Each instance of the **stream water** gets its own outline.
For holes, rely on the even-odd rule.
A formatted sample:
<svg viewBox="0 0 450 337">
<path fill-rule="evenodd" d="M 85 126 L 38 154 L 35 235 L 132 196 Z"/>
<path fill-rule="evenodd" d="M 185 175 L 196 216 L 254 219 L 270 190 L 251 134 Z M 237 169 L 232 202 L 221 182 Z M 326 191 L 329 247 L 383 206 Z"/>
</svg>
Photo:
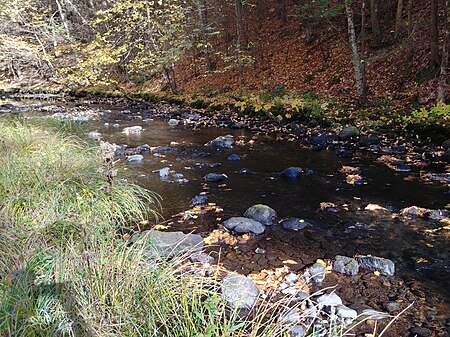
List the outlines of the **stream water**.
<svg viewBox="0 0 450 337">
<path fill-rule="evenodd" d="M 279 226 L 273 226 L 264 234 L 242 247 L 225 251 L 222 260 L 226 267 L 245 273 L 253 272 L 272 266 L 283 266 L 283 260 L 290 259 L 298 263 L 291 268 L 298 270 L 319 258 L 332 258 L 337 255 L 371 254 L 391 259 L 396 263 L 397 274 L 407 280 L 415 280 L 448 304 L 450 297 L 447 290 L 450 286 L 450 258 L 448 237 L 445 232 L 440 235 L 428 235 L 427 230 L 431 232 L 442 225 L 430 220 L 405 219 L 395 215 L 398 210 L 413 205 L 434 209 L 444 209 L 450 202 L 449 189 L 444 185 L 423 183 L 419 179 L 419 170 L 406 173 L 396 172 L 375 161 L 374 156 L 366 152 L 357 153 L 353 159 L 338 158 L 334 152 L 323 151 L 317 152 L 302 148 L 295 142 L 267 140 L 263 137 L 250 142 L 254 134 L 249 131 L 209 127 L 196 129 L 181 125 L 171 126 L 165 120 L 158 118 L 142 119 L 138 115 L 120 113 L 123 109 L 107 106 L 102 107 L 117 112 L 103 115 L 100 119 L 88 122 L 88 131 L 100 131 L 103 140 L 132 147 L 147 144 L 152 147 L 165 146 L 171 147 L 167 153 L 156 155 L 146 152 L 143 163 L 128 163 L 124 160 L 124 167 L 129 173 L 130 179 L 162 196 L 162 216 L 168 220 L 174 215 L 189 209 L 191 199 L 203 191 L 208 197 L 208 201 L 221 206 L 224 211 L 218 215 L 196 219 L 193 223 L 172 221 L 169 230 L 195 231 L 206 235 L 216 228 L 220 222 L 232 216 L 241 216 L 249 206 L 260 203 L 268 205 L 277 211 L 279 218 L 298 217 L 306 219 L 314 225 L 302 231 L 288 231 Z M 206 143 L 215 137 L 230 134 L 243 142 L 232 149 L 216 150 L 206 147 Z M 338 172 L 344 165 L 359 167 L 365 183 L 356 187 L 347 183 L 345 174 Z M 291 165 L 312 170 L 312 174 L 304 174 L 296 180 L 289 180 L 279 177 L 279 172 Z M 183 184 L 161 180 L 157 171 L 164 167 L 181 174 L 189 181 Z M 228 179 L 221 184 L 205 183 L 204 176 L 212 172 L 227 174 Z M 340 211 L 336 213 L 320 211 L 320 202 L 331 202 L 339 206 Z M 144 128 L 142 132 L 126 134 L 122 132 L 125 127 L 139 125 Z M 369 203 L 384 206 L 388 211 L 366 211 L 365 207 Z M 232 162 L 227 159 L 230 154 L 238 154 L 242 160 Z M 265 249 L 264 256 L 255 253 L 256 248 Z M 245 168 L 251 172 L 243 175 L 240 171 Z M 208 157 L 198 156 L 204 152 L 210 152 Z"/>
</svg>

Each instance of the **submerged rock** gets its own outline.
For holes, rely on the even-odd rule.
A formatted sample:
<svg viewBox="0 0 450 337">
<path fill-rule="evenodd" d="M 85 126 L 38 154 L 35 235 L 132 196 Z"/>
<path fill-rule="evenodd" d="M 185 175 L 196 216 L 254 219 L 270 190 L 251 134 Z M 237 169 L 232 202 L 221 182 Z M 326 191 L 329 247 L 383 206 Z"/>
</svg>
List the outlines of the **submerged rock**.
<svg viewBox="0 0 450 337">
<path fill-rule="evenodd" d="M 274 224 L 274 220 L 277 216 L 277 215 L 276 211 L 269 207 L 269 206 L 261 204 L 257 204 L 248 208 L 244 213 L 244 217 L 250 218 L 259 222 L 266 226 L 269 226 Z"/>
<path fill-rule="evenodd" d="M 213 182 L 217 183 L 225 180 L 229 178 L 224 174 L 212 173 L 208 173 L 204 178 L 206 182 Z"/>
<path fill-rule="evenodd" d="M 237 161 L 241 160 L 240 156 L 236 154 L 233 154 L 231 155 L 227 158 L 229 161 Z"/>
<path fill-rule="evenodd" d="M 190 203 L 192 206 L 203 205 L 201 204 L 206 204 L 208 200 L 208 196 L 204 195 L 197 195 L 192 198 Z"/>
<path fill-rule="evenodd" d="M 234 309 L 251 309 L 256 302 L 259 295 L 259 291 L 252 279 L 241 275 L 234 274 L 230 274 L 223 279 L 221 286 L 222 296 L 227 302 L 230 307 Z"/>
<path fill-rule="evenodd" d="M 354 259 L 349 257 L 337 255 L 333 264 L 333 270 L 336 272 L 347 275 L 353 276 L 357 274 L 359 270 L 359 266 L 357 261 Z"/>
<path fill-rule="evenodd" d="M 265 226 L 259 222 L 255 220 L 244 217 L 233 217 L 221 223 L 223 226 L 230 230 L 234 231 L 238 233 L 247 233 L 262 234 L 265 230 Z"/>
<path fill-rule="evenodd" d="M 280 223 L 282 227 L 288 230 L 292 230 L 296 231 L 301 230 L 311 225 L 310 224 L 310 223 L 300 218 L 289 218 L 281 221 Z"/>
<path fill-rule="evenodd" d="M 377 257 L 372 256 L 368 255 L 369 256 L 358 256 L 357 259 L 361 267 L 373 271 L 379 271 L 382 275 L 387 276 L 393 276 L 395 273 L 395 266 L 394 262 L 388 259 Z"/>
<path fill-rule="evenodd" d="M 138 133 L 142 131 L 143 130 L 142 126 L 133 126 L 129 127 L 125 127 L 123 130 L 124 133 Z"/>
<path fill-rule="evenodd" d="M 220 136 L 216 138 L 205 144 L 205 146 L 209 146 L 215 148 L 232 148 L 235 142 L 234 137 L 231 135 L 226 135 L 224 136 Z"/>
<path fill-rule="evenodd" d="M 127 161 L 130 163 L 138 163 L 143 161 L 144 159 L 145 158 L 141 155 L 132 155 L 127 158 Z"/>
<path fill-rule="evenodd" d="M 168 177 L 170 172 L 170 168 L 169 167 L 165 167 L 163 168 L 158 170 L 159 174 L 160 177 L 162 178 L 166 178 Z"/>
<path fill-rule="evenodd" d="M 293 179 L 297 178 L 302 174 L 303 170 L 299 167 L 289 167 L 281 172 L 280 175 L 282 177 Z"/>
<path fill-rule="evenodd" d="M 92 131 L 88 133 L 88 137 L 94 140 L 99 140 L 101 137 L 101 133 L 96 131 Z"/>
</svg>

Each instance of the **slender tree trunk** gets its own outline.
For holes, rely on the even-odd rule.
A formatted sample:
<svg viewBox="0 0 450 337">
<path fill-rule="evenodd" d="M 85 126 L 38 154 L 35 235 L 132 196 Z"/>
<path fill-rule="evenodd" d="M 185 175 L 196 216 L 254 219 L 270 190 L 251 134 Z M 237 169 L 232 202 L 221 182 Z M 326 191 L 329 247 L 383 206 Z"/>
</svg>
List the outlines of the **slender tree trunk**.
<svg viewBox="0 0 450 337">
<path fill-rule="evenodd" d="M 213 65 L 210 54 L 208 39 L 207 35 L 208 23 L 208 11 L 207 4 L 206 0 L 199 0 L 198 3 L 198 8 L 200 23 L 200 33 L 202 42 L 204 43 L 205 57 L 207 68 L 209 71 L 213 70 Z"/>
<path fill-rule="evenodd" d="M 445 0 L 445 17 L 444 36 L 442 52 L 442 56 L 440 73 L 438 87 L 438 92 L 437 99 L 438 103 L 446 103 L 446 93 L 448 85 L 448 71 L 449 55 L 450 33 L 450 0 Z"/>
<path fill-rule="evenodd" d="M 403 6 L 403 0 L 398 0 L 397 5 L 396 21 L 395 28 L 395 34 L 396 38 L 399 34 L 401 29 L 402 24 Z M 431 0 L 433 1 L 435 0 Z"/>
<path fill-rule="evenodd" d="M 365 30 L 366 12 L 366 0 L 362 0 L 361 5 L 361 68 L 363 79 L 363 83 L 367 83 L 366 80 L 366 54 L 366 34 Z"/>
<path fill-rule="evenodd" d="M 243 30 L 242 25 L 242 1 L 240 0 L 235 0 L 236 22 L 236 32 L 237 36 L 236 45 L 237 58 L 238 68 L 239 91 L 239 95 L 242 96 L 243 92 L 243 66 L 242 57 L 241 52 L 242 54 L 242 48 L 241 43 Z"/>
<path fill-rule="evenodd" d="M 371 20 L 371 25 L 373 37 L 373 42 L 374 46 L 379 46 L 381 43 L 381 32 L 379 20 L 379 0 L 371 0 L 370 2 L 371 6 L 370 10 Z"/>
<path fill-rule="evenodd" d="M 66 21 L 65 9 L 63 8 L 61 3 L 60 0 L 56 0 L 56 2 L 58 9 L 59 14 L 65 30 L 66 30 L 66 34 L 69 35 L 69 30 L 67 20 Z"/>
<path fill-rule="evenodd" d="M 407 48 L 406 61 L 405 59 L 406 67 L 406 72 L 410 78 L 411 74 L 412 76 L 413 67 L 414 55 L 412 46 L 414 30 L 415 30 L 413 20 L 412 5 L 414 0 L 409 0 L 408 7 L 408 33 Z"/>
<path fill-rule="evenodd" d="M 438 67 L 440 63 L 439 52 L 439 48 L 438 25 L 438 0 L 431 0 L 431 25 L 430 36 L 431 60 L 433 65 L 437 67 Z"/>
<path fill-rule="evenodd" d="M 354 24 L 353 13 L 351 8 L 351 4 L 350 0 L 345 0 L 346 13 L 348 24 L 349 41 L 352 49 L 353 57 L 353 62 L 355 74 L 356 85 L 360 103 L 365 104 L 367 99 L 367 95 L 366 86 L 364 79 L 363 69 L 360 60 L 357 44 Z"/>
<path fill-rule="evenodd" d="M 247 23 L 244 12 L 244 8 L 242 0 L 235 0 L 235 7 L 237 22 L 237 28 L 240 32 L 241 38 L 241 44 L 245 47 L 247 47 L 249 43 L 249 38 L 248 34 Z"/>
</svg>

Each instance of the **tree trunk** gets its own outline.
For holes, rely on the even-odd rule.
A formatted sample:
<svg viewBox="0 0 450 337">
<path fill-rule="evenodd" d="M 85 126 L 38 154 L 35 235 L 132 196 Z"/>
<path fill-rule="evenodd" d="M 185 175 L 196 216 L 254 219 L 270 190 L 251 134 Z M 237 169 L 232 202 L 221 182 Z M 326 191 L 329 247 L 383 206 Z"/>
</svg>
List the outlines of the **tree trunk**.
<svg viewBox="0 0 450 337">
<path fill-rule="evenodd" d="M 440 73 L 438 87 L 438 92 L 437 103 L 446 103 L 446 93 L 448 85 L 448 71 L 447 73 L 448 67 L 449 55 L 450 33 L 450 0 L 445 0 L 445 17 L 444 36 L 442 52 L 442 56 Z"/>
<path fill-rule="evenodd" d="M 438 0 L 431 0 L 431 26 L 430 35 L 431 61 L 433 65 L 433 66 L 438 67 L 440 63 L 439 53 L 439 49 L 438 26 Z"/>
<path fill-rule="evenodd" d="M 174 65 L 173 64 L 169 67 L 164 67 L 164 76 L 173 94 L 178 94 L 178 90 L 176 82 L 175 77 Z"/>
<path fill-rule="evenodd" d="M 247 47 L 249 43 L 249 38 L 248 33 L 247 24 L 244 12 L 244 8 L 242 0 L 235 0 L 235 7 L 237 23 L 237 30 L 239 31 L 241 43 L 244 47 Z"/>
<path fill-rule="evenodd" d="M 366 85 L 364 80 L 365 76 L 363 72 L 363 68 L 360 59 L 357 45 L 355 29 L 354 24 L 353 13 L 351 8 L 351 4 L 350 0 L 345 0 L 346 15 L 347 17 L 348 25 L 349 41 L 352 49 L 353 57 L 353 61 L 355 76 L 357 90 L 359 97 L 359 101 L 361 104 L 365 104 L 367 99 Z"/>
<path fill-rule="evenodd" d="M 370 3 L 371 7 L 370 10 L 371 20 L 371 24 L 373 39 L 373 45 L 376 47 L 380 45 L 381 43 L 381 32 L 379 20 L 379 0 L 371 0 Z"/>
<path fill-rule="evenodd" d="M 237 36 L 236 45 L 237 58 L 238 68 L 239 91 L 239 95 L 242 96 L 243 92 L 243 67 L 242 54 L 241 56 L 242 51 L 242 47 L 241 43 L 243 31 L 242 23 L 242 1 L 240 0 L 235 0 L 236 24 L 236 32 Z"/>
<path fill-rule="evenodd" d="M 207 4 L 206 0 L 199 0 L 198 3 L 198 8 L 200 24 L 200 37 L 202 41 L 204 44 L 204 48 L 206 64 L 208 70 L 213 70 L 213 65 L 210 54 L 208 39 L 207 33 L 208 25 L 208 13 Z"/>
<path fill-rule="evenodd" d="M 366 83 L 366 77 L 365 79 L 366 71 L 365 72 L 366 65 L 365 59 L 366 47 L 366 35 L 365 31 L 366 11 L 366 0 L 362 0 L 361 5 L 361 63 L 361 70 L 363 78 L 363 83 Z"/>
<path fill-rule="evenodd" d="M 396 21 L 395 28 L 395 34 L 396 38 L 399 34 L 401 29 L 402 22 L 403 8 L 403 0 L 398 0 L 397 5 Z M 435 0 L 431 0 L 433 1 Z"/>
</svg>

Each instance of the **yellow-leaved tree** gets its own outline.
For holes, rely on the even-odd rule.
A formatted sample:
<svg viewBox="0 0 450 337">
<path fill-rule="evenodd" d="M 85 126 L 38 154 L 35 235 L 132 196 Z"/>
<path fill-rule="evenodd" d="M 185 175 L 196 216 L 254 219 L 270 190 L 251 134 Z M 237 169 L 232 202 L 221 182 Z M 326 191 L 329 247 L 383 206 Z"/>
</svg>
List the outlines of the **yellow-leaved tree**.
<svg viewBox="0 0 450 337">
<path fill-rule="evenodd" d="M 98 12 L 93 24 L 97 32 L 95 39 L 82 51 L 79 62 L 74 66 L 67 69 L 68 79 L 75 84 L 88 85 L 114 81 L 114 73 L 120 73 L 130 80 L 143 81 L 155 74 L 163 76 L 173 93 L 178 91 L 176 82 L 174 65 L 188 46 L 188 40 L 185 30 L 185 22 L 187 7 L 185 1 L 173 0 L 123 0 L 112 3 L 109 8 Z"/>
</svg>

